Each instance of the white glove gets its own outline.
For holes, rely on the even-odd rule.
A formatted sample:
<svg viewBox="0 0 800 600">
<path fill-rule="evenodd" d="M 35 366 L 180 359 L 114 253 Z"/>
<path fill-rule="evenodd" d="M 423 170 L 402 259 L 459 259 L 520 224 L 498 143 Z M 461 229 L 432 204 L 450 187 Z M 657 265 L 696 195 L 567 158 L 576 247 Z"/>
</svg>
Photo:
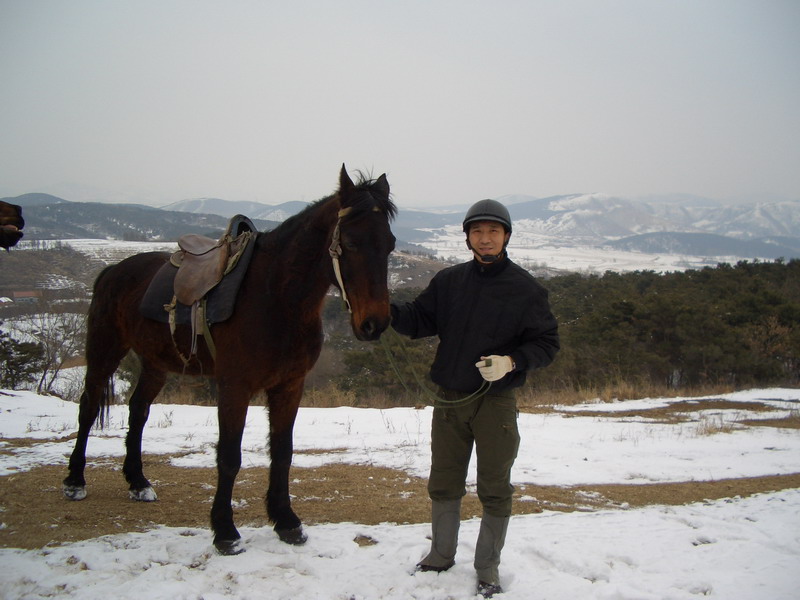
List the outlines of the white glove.
<svg viewBox="0 0 800 600">
<path fill-rule="evenodd" d="M 479 370 L 482 377 L 487 381 L 492 382 L 500 379 L 513 370 L 514 364 L 510 356 L 491 355 L 489 356 L 482 356 L 480 361 L 474 364 Z"/>
</svg>

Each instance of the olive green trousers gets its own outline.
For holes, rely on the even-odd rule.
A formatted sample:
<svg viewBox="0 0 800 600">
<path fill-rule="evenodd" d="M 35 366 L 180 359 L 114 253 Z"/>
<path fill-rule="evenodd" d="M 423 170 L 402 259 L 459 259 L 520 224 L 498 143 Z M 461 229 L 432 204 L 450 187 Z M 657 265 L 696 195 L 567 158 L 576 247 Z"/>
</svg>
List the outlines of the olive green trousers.
<svg viewBox="0 0 800 600">
<path fill-rule="evenodd" d="M 474 445 L 477 458 L 477 493 L 485 512 L 496 517 L 507 517 L 511 515 L 513 487 L 510 481 L 512 467 L 517 455 L 520 439 L 517 423 L 516 399 L 512 390 L 498 393 L 489 393 L 466 405 L 434 409 L 431 434 L 432 461 L 428 485 L 429 497 L 435 501 L 445 501 L 459 499 L 466 494 L 465 482 Z M 440 389 L 440 396 L 445 400 L 452 400 L 465 395 Z"/>
</svg>

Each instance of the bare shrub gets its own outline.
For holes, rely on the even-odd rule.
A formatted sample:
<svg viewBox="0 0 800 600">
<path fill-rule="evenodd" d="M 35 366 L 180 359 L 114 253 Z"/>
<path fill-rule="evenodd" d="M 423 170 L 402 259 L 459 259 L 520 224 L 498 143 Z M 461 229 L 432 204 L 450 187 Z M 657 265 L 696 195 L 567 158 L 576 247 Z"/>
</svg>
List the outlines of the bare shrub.
<svg viewBox="0 0 800 600">
<path fill-rule="evenodd" d="M 306 388 L 301 401 L 301 406 L 320 408 L 328 408 L 344 406 L 356 406 L 358 403 L 355 392 L 351 390 L 343 390 L 333 383 L 329 383 L 321 387 Z"/>
</svg>

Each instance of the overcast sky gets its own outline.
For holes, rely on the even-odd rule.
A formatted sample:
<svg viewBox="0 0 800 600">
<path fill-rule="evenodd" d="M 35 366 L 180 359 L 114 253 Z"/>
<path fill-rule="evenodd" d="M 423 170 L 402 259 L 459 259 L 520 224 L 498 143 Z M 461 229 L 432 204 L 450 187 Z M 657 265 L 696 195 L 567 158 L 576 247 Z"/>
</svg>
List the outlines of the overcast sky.
<svg viewBox="0 0 800 600">
<path fill-rule="evenodd" d="M 630 196 L 684 192 L 724 200 L 745 197 L 800 199 L 800 3 L 796 0 L 521 0 L 462 0 L 211 1 L 0 0 L 0 197 L 42 190 L 71 200 L 134 201 L 158 205 L 189 198 L 207 197 L 275 203 L 319 198 L 335 191 L 340 165 L 387 175 L 400 207 L 446 205 L 511 194 L 545 196 L 585 191 Z"/>
</svg>

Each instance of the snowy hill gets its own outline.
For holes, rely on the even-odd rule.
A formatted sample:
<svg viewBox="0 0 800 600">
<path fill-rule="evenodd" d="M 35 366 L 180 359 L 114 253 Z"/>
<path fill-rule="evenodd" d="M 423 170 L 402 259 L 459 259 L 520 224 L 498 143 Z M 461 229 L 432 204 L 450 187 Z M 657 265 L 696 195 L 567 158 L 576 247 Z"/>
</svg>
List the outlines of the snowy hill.
<svg viewBox="0 0 800 600">
<path fill-rule="evenodd" d="M 662 232 L 710 233 L 741 239 L 751 240 L 771 236 L 797 237 L 800 230 L 800 202 L 782 202 L 724 206 L 714 201 L 701 202 L 697 197 L 688 202 L 660 202 L 635 200 L 600 194 L 577 194 L 518 202 L 508 205 L 513 220 L 532 220 L 544 231 L 567 238 L 579 238 L 598 243 L 645 233 Z"/>
<path fill-rule="evenodd" d="M 714 200 L 688 195 L 634 199 L 594 193 L 563 195 L 539 198 L 518 194 L 498 197 L 508 208 L 515 225 L 516 237 L 558 247 L 605 246 L 618 250 L 646 253 L 669 253 L 698 256 L 772 259 L 781 257 L 788 258 L 800 256 L 800 202 L 768 202 L 726 206 Z M 439 250 L 438 239 L 443 231 L 459 230 L 466 206 L 432 208 L 401 208 L 393 228 L 399 239 Z M 275 206 L 253 203 L 236 203 L 217 199 L 186 200 L 163 208 L 179 211 L 212 213 L 229 216 L 239 212 L 260 218 L 281 221 L 305 207 L 305 203 L 291 202 Z"/>
<path fill-rule="evenodd" d="M 772 259 L 800 256 L 800 239 L 781 237 L 766 240 L 741 240 L 725 236 L 707 233 L 654 232 L 642 234 L 621 239 L 607 244 L 609 247 L 621 250 L 636 251 L 657 254 L 675 254 L 709 256 L 736 256 Z"/>
<path fill-rule="evenodd" d="M 516 258 L 553 269 L 594 271 L 640 269 L 673 270 L 741 260 L 800 258 L 800 201 L 783 201 L 728 205 L 709 199 L 683 195 L 637 199 L 592 192 L 539 198 L 517 194 L 497 198 L 506 204 L 514 222 L 514 234 L 510 248 Z M 159 209 L 144 206 L 70 202 L 40 194 L 29 194 L 5 200 L 22 205 L 28 223 L 25 240 L 76 238 L 146 240 L 172 240 L 182 233 L 221 231 L 230 215 L 246 214 L 262 229 L 270 229 L 309 205 L 298 201 L 272 205 L 250 202 L 233 202 L 216 198 L 202 198 L 177 202 Z M 404 242 L 422 246 L 441 258 L 468 259 L 461 223 L 466 206 L 425 209 L 401 207 L 392 228 L 402 248 Z"/>
<path fill-rule="evenodd" d="M 33 206 L 63 203 L 67 201 L 59 197 L 43 193 L 28 193 L 19 196 L 0 198 L 0 201 L 4 201 L 13 204 L 24 206 Z"/>
<path fill-rule="evenodd" d="M 271 205 L 255 202 L 240 202 L 230 201 L 214 198 L 201 198 L 180 201 L 161 207 L 163 210 L 194 213 L 213 214 L 229 218 L 237 214 L 245 215 L 252 219 L 258 219 L 281 222 L 304 209 L 308 204 L 304 202 L 296 201 L 288 202 L 276 205 Z"/>
</svg>

